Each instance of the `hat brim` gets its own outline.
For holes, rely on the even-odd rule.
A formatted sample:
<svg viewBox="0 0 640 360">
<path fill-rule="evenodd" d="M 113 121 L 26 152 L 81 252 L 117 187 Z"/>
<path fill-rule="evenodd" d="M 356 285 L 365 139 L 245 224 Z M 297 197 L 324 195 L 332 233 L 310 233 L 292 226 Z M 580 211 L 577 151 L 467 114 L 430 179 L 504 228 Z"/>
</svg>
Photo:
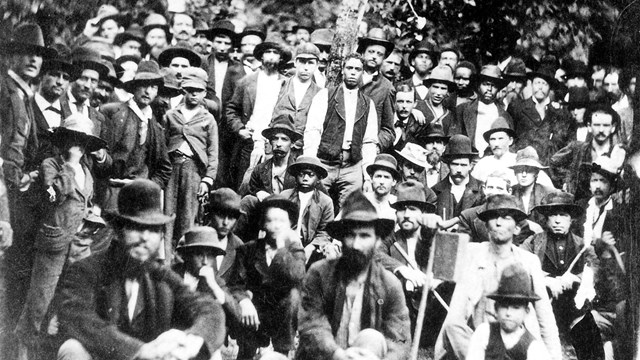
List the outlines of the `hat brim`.
<svg viewBox="0 0 640 360">
<path fill-rule="evenodd" d="M 495 301 L 503 301 L 510 302 L 508 301 L 525 302 L 534 302 L 541 299 L 536 295 L 531 296 L 518 294 L 502 294 L 494 293 L 487 295 L 487 298 L 491 299 Z"/>
<path fill-rule="evenodd" d="M 393 178 L 397 180 L 400 179 L 400 174 L 396 168 L 392 168 L 392 167 L 374 163 L 374 164 L 367 166 L 366 170 L 368 174 L 372 177 L 374 173 L 378 170 L 383 170 L 388 172 L 392 174 Z"/>
<path fill-rule="evenodd" d="M 292 142 L 296 142 L 298 140 L 302 139 L 303 136 L 299 133 L 285 128 L 276 127 L 274 128 L 268 128 L 262 131 L 262 136 L 270 140 L 275 134 L 279 133 L 283 133 L 287 135 L 291 140 Z"/>
<path fill-rule="evenodd" d="M 528 217 L 527 214 L 520 210 L 513 208 L 500 208 L 496 209 L 492 209 L 486 210 L 478 214 L 478 218 L 483 221 L 488 221 L 502 216 L 507 215 L 511 216 L 516 222 L 520 222 Z"/>
<path fill-rule="evenodd" d="M 263 42 L 257 45 L 254 50 L 254 56 L 257 60 L 262 61 L 262 57 L 265 51 L 269 49 L 275 49 L 281 54 L 280 64 L 284 64 L 288 62 L 292 59 L 292 54 L 284 48 L 284 46 L 278 43 L 272 42 Z"/>
<path fill-rule="evenodd" d="M 428 78 L 423 81 L 423 85 L 427 87 L 429 87 L 433 84 L 435 83 L 439 83 L 444 84 L 448 86 L 449 91 L 452 91 L 452 89 L 455 89 L 456 85 L 454 82 L 446 80 L 436 79 L 430 79 Z"/>
<path fill-rule="evenodd" d="M 402 207 L 407 206 L 415 206 L 419 208 L 424 212 L 429 213 L 435 213 L 436 209 L 435 205 L 427 202 L 414 200 L 407 200 L 405 201 L 397 201 L 394 203 L 390 205 L 393 209 L 398 210 Z"/>
<path fill-rule="evenodd" d="M 58 53 L 55 49 L 37 45 L 18 42 L 12 41 L 7 42 L 0 43 L 0 51 L 1 51 L 7 54 L 34 54 L 40 56 L 44 59 L 52 59 L 58 56 Z"/>
<path fill-rule="evenodd" d="M 58 59 L 52 59 L 46 60 L 43 64 L 41 70 L 42 75 L 43 74 L 49 71 L 59 71 L 67 73 L 70 77 L 70 81 L 76 81 L 80 76 L 81 72 L 79 67 L 69 62 Z"/>
<path fill-rule="evenodd" d="M 386 52 L 385 54 L 388 55 L 392 52 L 395 46 L 392 42 L 387 41 L 379 39 L 374 39 L 365 37 L 359 39 L 358 42 L 357 53 L 363 54 L 367 47 L 373 45 L 379 45 L 384 47 Z"/>
<path fill-rule="evenodd" d="M 189 62 L 191 67 L 200 67 L 202 59 L 199 55 L 192 51 L 188 49 L 182 48 L 170 48 L 163 51 L 158 57 L 158 64 L 162 67 L 168 67 L 170 64 L 172 59 L 178 57 L 186 58 Z"/>
<path fill-rule="evenodd" d="M 531 80 L 535 78 L 540 78 L 544 80 L 548 83 L 551 88 L 555 88 L 558 86 L 558 82 L 555 78 L 550 76 L 547 74 L 540 73 L 538 72 L 531 72 L 527 74 L 527 78 Z"/>
<path fill-rule="evenodd" d="M 442 154 L 441 159 L 445 162 L 460 158 L 464 158 L 473 159 L 478 157 L 480 153 L 476 152 L 472 152 L 470 153 L 447 154 Z"/>
<path fill-rule="evenodd" d="M 438 57 L 439 56 L 439 52 L 434 50 L 430 50 L 425 48 L 421 48 L 411 51 L 411 52 L 408 58 L 409 63 L 410 62 L 417 57 L 417 55 L 421 54 L 425 54 L 429 55 L 432 59 L 432 61 Z"/>
<path fill-rule="evenodd" d="M 554 213 L 562 212 L 570 215 L 573 219 L 580 218 L 584 213 L 584 209 L 578 205 L 572 204 L 547 204 L 543 205 L 538 205 L 532 209 L 547 217 Z"/>
<path fill-rule="evenodd" d="M 526 73 L 522 73 L 524 74 L 503 74 L 503 79 L 504 79 L 510 82 L 513 81 L 526 81 L 528 78 Z"/>
<path fill-rule="evenodd" d="M 208 40 L 213 41 L 215 37 L 216 36 L 221 35 L 225 36 L 229 36 L 232 42 L 236 42 L 238 33 L 237 35 L 234 31 L 228 29 L 218 28 L 214 28 L 212 29 L 204 30 L 200 30 L 199 34 L 203 34 Z"/>
<path fill-rule="evenodd" d="M 325 179 L 328 175 L 327 170 L 323 167 L 316 164 L 303 162 L 301 163 L 296 162 L 296 163 L 290 165 L 287 170 L 290 174 L 294 176 L 304 169 L 310 169 L 317 174 L 319 179 Z"/>
<path fill-rule="evenodd" d="M 489 81 L 495 83 L 498 88 L 501 89 L 508 85 L 509 81 L 503 78 L 498 78 L 490 76 L 483 74 L 477 74 L 476 77 L 476 83 L 479 84 L 483 82 L 484 81 Z"/>
<path fill-rule="evenodd" d="M 422 162 L 412 157 L 407 156 L 399 151 L 397 150 L 395 150 L 396 154 L 402 158 L 403 159 L 412 163 L 413 164 L 423 168 L 427 168 L 428 166 L 427 162 Z"/>
<path fill-rule="evenodd" d="M 247 213 L 243 210 L 238 207 L 239 208 L 237 208 L 226 206 L 212 204 L 211 203 L 210 208 L 211 211 L 215 211 L 227 213 L 231 213 L 236 214 L 238 218 L 242 215 L 246 215 Z"/>
<path fill-rule="evenodd" d="M 141 86 L 147 86 L 156 85 L 161 88 L 164 84 L 162 76 L 158 76 L 154 76 L 147 78 L 142 78 L 130 80 L 122 84 L 123 89 L 130 93 L 134 92 L 136 87 Z"/>
<path fill-rule="evenodd" d="M 169 42 L 170 44 L 173 38 L 173 34 L 170 32 L 170 28 L 169 25 L 163 24 L 149 24 L 151 25 L 147 25 L 143 26 L 143 31 L 145 35 L 146 38 L 146 35 L 152 30 L 158 28 L 162 29 L 165 33 L 168 44 Z"/>
<path fill-rule="evenodd" d="M 375 228 L 376 234 L 382 238 L 389 236 L 393 231 L 395 227 L 395 221 L 388 219 L 377 219 L 369 221 L 342 219 L 327 224 L 326 229 L 328 235 L 335 239 L 342 240 L 347 233 L 348 230 L 361 226 L 372 226 Z"/>
<path fill-rule="evenodd" d="M 244 37 L 246 36 L 253 35 L 258 36 L 263 42 L 266 38 L 266 34 L 264 32 L 257 30 L 245 30 L 238 36 L 238 40 L 240 40 Z"/>
<path fill-rule="evenodd" d="M 494 128 L 496 129 L 491 129 L 487 131 L 483 134 L 483 137 L 488 144 L 489 142 L 490 136 L 495 133 L 498 132 L 503 132 L 508 133 L 506 134 L 514 139 L 516 139 L 516 133 L 513 129 L 507 128 Z"/>
<path fill-rule="evenodd" d="M 539 162 L 533 159 L 524 159 L 511 166 L 509 166 L 510 169 L 515 170 L 516 168 L 523 167 L 531 167 L 536 168 L 540 170 L 544 170 L 549 168 L 548 166 L 544 166 Z"/>
<path fill-rule="evenodd" d="M 196 243 L 194 244 L 187 244 L 189 245 L 184 244 L 176 246 L 176 251 L 184 252 L 185 250 L 196 249 L 200 248 L 210 250 L 213 252 L 213 256 L 219 256 L 226 255 L 226 251 L 212 244 Z"/>
<path fill-rule="evenodd" d="M 597 173 L 603 176 L 608 179 L 611 183 L 618 181 L 619 177 L 618 173 L 613 173 L 600 167 L 601 166 L 596 167 L 592 164 L 585 163 L 580 165 L 581 169 L 590 173 Z"/>
<path fill-rule="evenodd" d="M 120 46 L 129 41 L 133 40 L 138 42 L 141 44 L 141 48 L 147 45 L 145 40 L 144 37 L 138 36 L 134 34 L 128 32 L 124 32 L 116 35 L 115 39 L 114 37 L 113 45 L 118 46 Z"/>
<path fill-rule="evenodd" d="M 154 212 L 148 212 L 139 216 L 130 216 L 122 215 L 116 212 L 106 212 L 105 217 L 109 222 L 114 223 L 131 223 L 148 226 L 158 226 L 167 224 L 175 219 L 175 214 L 170 215 L 166 215 L 160 212 Z"/>
<path fill-rule="evenodd" d="M 52 141 L 55 145 L 60 146 L 67 143 L 71 142 L 80 144 L 85 147 L 87 152 L 93 152 L 107 147 L 107 143 L 102 139 L 96 136 L 86 134 L 82 132 L 77 131 L 68 129 L 63 127 L 57 127 L 52 136 Z"/>
<path fill-rule="evenodd" d="M 93 70 L 99 73 L 100 78 L 105 77 L 109 74 L 109 68 L 104 64 L 97 61 L 91 60 L 79 60 L 74 64 L 80 68 L 80 73 L 85 70 Z"/>
</svg>

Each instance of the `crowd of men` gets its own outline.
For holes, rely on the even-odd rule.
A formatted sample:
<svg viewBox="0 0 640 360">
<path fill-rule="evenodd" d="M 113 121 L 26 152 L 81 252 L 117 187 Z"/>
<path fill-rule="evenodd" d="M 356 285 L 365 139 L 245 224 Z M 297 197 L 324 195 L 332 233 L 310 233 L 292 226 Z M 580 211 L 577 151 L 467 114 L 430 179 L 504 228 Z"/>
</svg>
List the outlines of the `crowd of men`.
<svg viewBox="0 0 640 360">
<path fill-rule="evenodd" d="M 440 46 L 428 39 L 415 43 L 407 54 L 397 49 L 383 29 L 373 26 L 358 38 L 356 52 L 329 63 L 336 31 L 299 25 L 284 34 L 255 26 L 238 29 L 231 20 L 220 20 L 197 30 L 189 13 L 152 14 L 138 23 L 112 6 L 102 6 L 71 44 L 46 44 L 40 27 L 31 23 L 16 26 L 13 37 L 0 44 L 3 57 L 0 76 L 0 116 L 2 180 L 0 184 L 0 353 L 8 359 L 219 359 L 231 340 L 238 343 L 237 359 L 406 359 L 412 343 L 434 348 L 435 359 L 561 359 L 573 351 L 578 359 L 632 359 L 635 353 L 637 314 L 627 270 L 636 266 L 634 237 L 629 232 L 640 168 L 633 154 L 638 128 L 634 126 L 635 76 L 622 67 L 591 66 L 574 59 L 519 57 L 515 51 L 495 63 L 473 64 L 454 46 Z M 460 282 L 443 281 L 428 276 L 434 239 L 443 231 L 470 235 Z M 425 321 L 418 316 L 422 292 L 428 292 Z M 420 339 L 413 338 L 416 327 L 422 328 Z M 339 71 L 337 84 L 328 72 Z"/>
</svg>

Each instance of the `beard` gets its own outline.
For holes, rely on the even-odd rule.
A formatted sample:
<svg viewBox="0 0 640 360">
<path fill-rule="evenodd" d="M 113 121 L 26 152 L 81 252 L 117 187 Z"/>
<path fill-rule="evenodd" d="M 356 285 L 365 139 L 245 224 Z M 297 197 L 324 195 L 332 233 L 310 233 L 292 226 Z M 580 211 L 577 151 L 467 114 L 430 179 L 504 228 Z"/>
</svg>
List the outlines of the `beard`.
<svg viewBox="0 0 640 360">
<path fill-rule="evenodd" d="M 371 261 L 372 254 L 368 255 L 358 250 L 344 246 L 342 250 L 342 256 L 338 260 L 337 266 L 336 268 L 342 280 L 350 280 L 355 279 L 358 275 L 364 271 Z"/>
<path fill-rule="evenodd" d="M 436 166 L 440 161 L 440 156 L 438 152 L 434 149 L 433 149 L 425 155 L 428 163 L 433 166 Z"/>
</svg>

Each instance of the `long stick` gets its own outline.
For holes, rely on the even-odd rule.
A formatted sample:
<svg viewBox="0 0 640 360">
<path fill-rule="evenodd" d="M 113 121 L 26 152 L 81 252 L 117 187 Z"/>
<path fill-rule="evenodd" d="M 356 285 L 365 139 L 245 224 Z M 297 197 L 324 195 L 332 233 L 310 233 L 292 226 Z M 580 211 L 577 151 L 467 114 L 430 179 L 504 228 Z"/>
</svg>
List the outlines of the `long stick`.
<svg viewBox="0 0 640 360">
<path fill-rule="evenodd" d="M 573 260 L 568 268 L 565 273 L 566 274 L 570 273 L 580 258 L 586 251 L 590 246 L 586 244 L 576 256 Z"/>
<path fill-rule="evenodd" d="M 410 360 L 417 360 L 418 356 L 420 341 L 427 303 L 428 295 L 428 291 L 424 291 L 424 289 L 429 289 L 431 286 L 431 278 L 433 274 L 433 265 L 435 250 L 435 244 L 432 244 L 427 268 L 427 280 L 423 290 L 416 322 L 416 324 L 410 356 Z"/>
</svg>

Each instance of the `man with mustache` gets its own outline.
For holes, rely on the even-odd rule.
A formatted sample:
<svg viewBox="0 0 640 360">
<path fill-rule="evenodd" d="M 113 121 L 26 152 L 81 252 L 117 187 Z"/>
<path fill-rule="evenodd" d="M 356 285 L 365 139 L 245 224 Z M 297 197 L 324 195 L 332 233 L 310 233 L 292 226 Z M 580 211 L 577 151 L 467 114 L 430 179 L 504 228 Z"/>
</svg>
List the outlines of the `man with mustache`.
<svg viewBox="0 0 640 360">
<path fill-rule="evenodd" d="M 428 113 L 428 109 L 426 104 L 428 91 L 428 86 L 423 83 L 428 78 L 430 73 L 437 61 L 438 53 L 435 49 L 436 45 L 429 39 L 425 39 L 416 45 L 415 45 L 408 58 L 409 64 L 413 67 L 414 71 L 411 77 L 401 83 L 411 86 L 415 91 L 415 97 L 416 109 L 424 114 Z"/>
<path fill-rule="evenodd" d="M 621 166 L 626 156 L 626 152 L 617 142 L 615 137 L 620 121 L 618 113 L 606 104 L 598 103 L 588 107 L 583 119 L 590 131 L 590 141 L 585 142 L 575 141 L 560 150 L 551 157 L 549 162 L 550 168 L 550 174 L 556 185 L 573 194 L 578 201 L 591 197 L 589 189 L 589 174 L 579 167 L 585 163 L 591 163 L 600 156 L 608 156 Z"/>
<path fill-rule="evenodd" d="M 432 123 L 426 132 L 425 139 L 425 143 L 424 147 L 426 151 L 427 168 L 425 173 L 426 181 L 426 187 L 431 188 L 448 176 L 449 172 L 449 168 L 442 160 L 442 156 L 445 150 L 450 137 L 445 135 L 441 124 L 436 123 Z"/>
<path fill-rule="evenodd" d="M 395 133 L 394 146 L 394 150 L 401 151 L 407 142 L 417 142 L 413 135 L 414 135 L 415 129 L 420 126 L 413 114 L 416 105 L 415 94 L 415 89 L 407 84 L 399 84 L 396 88 L 395 110 L 394 117 L 394 129 Z"/>
<path fill-rule="evenodd" d="M 170 26 L 170 31 L 172 35 L 172 45 L 175 45 L 178 41 L 190 42 L 192 37 L 195 35 L 196 31 L 194 25 L 194 18 L 190 14 L 186 13 L 175 13 L 171 19 Z"/>
<path fill-rule="evenodd" d="M 158 251 L 162 245 L 162 229 L 173 217 L 164 215 L 161 206 L 161 187 L 150 180 L 138 179 L 124 186 L 118 197 L 118 211 L 109 219 L 115 233 L 108 251 L 91 256 L 71 264 L 59 285 L 60 306 L 58 314 L 63 335 L 67 339 L 58 350 L 58 358 L 65 359 L 118 358 L 193 358 L 200 355 L 210 357 L 224 342 L 224 316 L 222 308 L 212 297 L 192 292 L 170 268 L 157 264 Z"/>
<path fill-rule="evenodd" d="M 242 55 L 242 67 L 241 71 L 242 75 L 250 74 L 258 70 L 261 64 L 255 57 L 254 54 L 255 47 L 264 41 L 266 37 L 266 35 L 261 27 L 248 27 L 238 36 L 240 43 L 240 52 Z"/>
<path fill-rule="evenodd" d="M 395 220 L 395 211 L 391 205 L 396 202 L 396 196 L 391 194 L 400 178 L 400 174 L 397 170 L 397 162 L 395 158 L 388 154 L 379 154 L 373 163 L 367 167 L 367 171 L 371 179 L 373 192 L 364 194 L 376 208 L 378 215 L 382 218 Z"/>
<path fill-rule="evenodd" d="M 395 85 L 399 80 L 400 74 L 403 64 L 403 60 L 402 53 L 397 51 L 392 51 L 385 59 L 381 67 L 380 71 L 384 77 L 388 79 L 391 83 Z"/>
<path fill-rule="evenodd" d="M 634 112 L 629 95 L 626 90 L 628 86 L 631 76 L 628 72 L 622 69 L 614 67 L 610 67 L 606 69 L 603 81 L 604 101 L 610 104 L 613 109 L 619 114 L 620 120 L 618 130 L 621 143 L 627 144 L 631 141 L 631 137 L 633 125 Z"/>
<path fill-rule="evenodd" d="M 527 147 L 516 152 L 516 162 L 510 167 L 513 171 L 517 180 L 513 187 L 513 194 L 518 201 L 522 210 L 529 215 L 529 220 L 536 222 L 540 224 L 543 220 L 538 213 L 532 211 L 534 207 L 540 205 L 541 201 L 550 193 L 554 191 L 554 187 L 543 184 L 538 179 L 548 167 L 541 165 L 537 154 L 533 147 Z"/>
<path fill-rule="evenodd" d="M 390 272 L 384 269 L 374 256 L 375 250 L 380 241 L 392 233 L 394 225 L 393 220 L 379 218 L 375 209 L 361 191 L 355 191 L 346 198 L 342 218 L 329 224 L 327 228 L 329 235 L 343 242 L 343 255 L 337 259 L 323 260 L 313 265 L 309 270 L 304 281 L 298 319 L 300 339 L 296 354 L 296 359 L 404 359 L 408 357 L 411 340 L 409 315 L 400 281 Z"/>
<path fill-rule="evenodd" d="M 426 162 L 425 149 L 414 143 L 407 143 L 401 151 L 396 150 L 396 154 L 400 161 L 398 169 L 400 173 L 400 181 L 414 180 L 420 182 L 425 188 L 427 199 L 430 203 L 436 203 L 436 196 L 432 190 L 426 186 L 425 169 L 430 165 Z"/>
<path fill-rule="evenodd" d="M 508 167 L 516 163 L 516 154 L 509 151 L 516 135 L 508 122 L 505 118 L 498 117 L 491 126 L 491 128 L 484 133 L 484 137 L 489 146 L 492 155 L 485 156 L 479 160 L 472 171 L 472 175 L 481 182 L 485 181 L 489 173 L 501 168 L 509 170 Z M 511 175 L 509 179 L 513 185 L 516 181 L 515 175 Z"/>
<path fill-rule="evenodd" d="M 326 70 L 329 64 L 328 63 L 334 36 L 334 31 L 330 29 L 315 29 L 310 36 L 310 42 L 317 46 L 320 51 L 320 54 L 318 58 L 318 68 L 314 75 L 314 81 L 322 88 L 324 88 L 326 83 Z"/>
</svg>

